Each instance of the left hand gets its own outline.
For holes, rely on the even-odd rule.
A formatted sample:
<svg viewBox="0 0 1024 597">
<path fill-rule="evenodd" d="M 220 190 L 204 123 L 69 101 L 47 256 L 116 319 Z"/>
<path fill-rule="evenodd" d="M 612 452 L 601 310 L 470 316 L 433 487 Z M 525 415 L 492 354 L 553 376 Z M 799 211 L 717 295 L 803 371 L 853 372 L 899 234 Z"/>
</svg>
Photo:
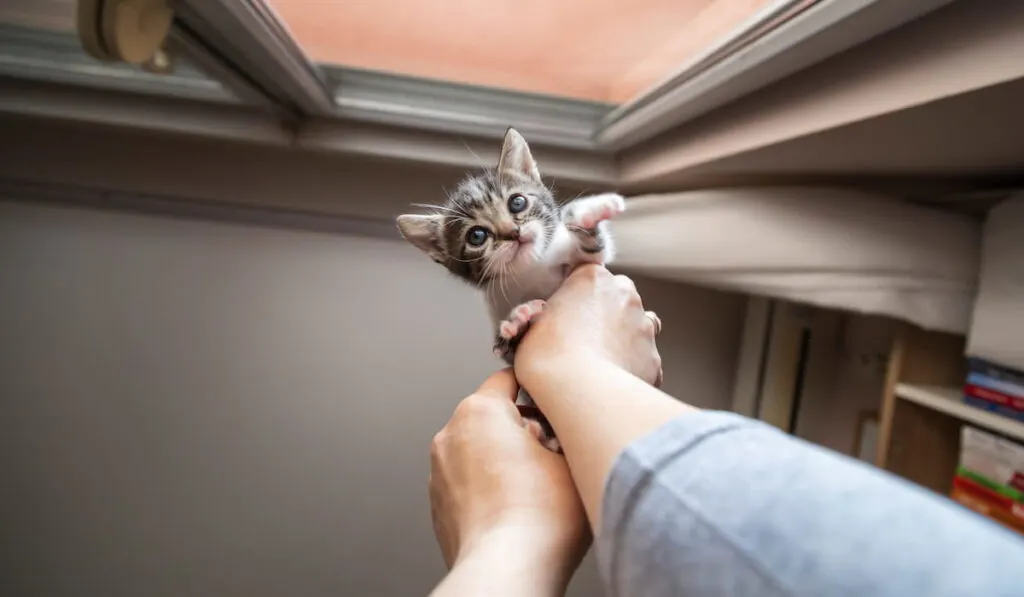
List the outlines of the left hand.
<svg viewBox="0 0 1024 597">
<path fill-rule="evenodd" d="M 500 545 L 500 550 L 509 557 L 519 557 L 525 553 L 564 578 L 566 584 L 589 546 L 590 534 L 583 508 L 564 458 L 542 447 L 524 426 L 522 419 L 514 404 L 518 386 L 511 370 L 507 369 L 494 374 L 475 392 L 460 403 L 450 421 L 434 438 L 431 448 L 430 500 L 435 532 L 446 563 L 451 567 L 476 550 Z"/>
<path fill-rule="evenodd" d="M 542 316 L 535 321 L 516 350 L 515 365 L 517 373 L 528 387 L 537 380 L 538 374 L 559 375 L 568 366 L 563 363 L 581 355 L 622 369 L 656 387 L 661 385 L 663 378 L 662 361 L 655 341 L 662 324 L 653 312 L 645 311 L 641 299 L 632 280 L 622 275 L 613 275 L 602 266 L 588 264 L 576 268 L 547 302 Z"/>
</svg>

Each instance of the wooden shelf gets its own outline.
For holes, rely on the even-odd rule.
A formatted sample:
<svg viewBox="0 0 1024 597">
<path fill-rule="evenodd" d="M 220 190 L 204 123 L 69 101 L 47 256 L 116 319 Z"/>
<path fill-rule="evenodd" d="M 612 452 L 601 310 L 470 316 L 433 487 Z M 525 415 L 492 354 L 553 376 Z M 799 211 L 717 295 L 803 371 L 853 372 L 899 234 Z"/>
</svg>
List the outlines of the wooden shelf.
<svg viewBox="0 0 1024 597">
<path fill-rule="evenodd" d="M 996 431 L 1009 437 L 1024 440 L 1024 423 L 970 406 L 961 402 L 962 392 L 961 388 L 919 385 L 900 383 L 896 385 L 896 394 L 898 398 L 909 401 L 930 409 L 941 412 L 958 419 L 982 427 Z"/>
</svg>

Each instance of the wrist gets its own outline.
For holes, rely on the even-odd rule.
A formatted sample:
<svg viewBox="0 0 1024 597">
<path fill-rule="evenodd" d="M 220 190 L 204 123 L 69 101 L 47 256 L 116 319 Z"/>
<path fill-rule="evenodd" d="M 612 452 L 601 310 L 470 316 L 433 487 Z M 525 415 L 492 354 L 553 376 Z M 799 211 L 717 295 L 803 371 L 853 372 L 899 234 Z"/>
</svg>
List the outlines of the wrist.
<svg viewBox="0 0 1024 597">
<path fill-rule="evenodd" d="M 562 381 L 572 376 L 574 372 L 591 370 L 592 367 L 609 365 L 608 361 L 596 351 L 586 347 L 574 347 L 574 348 L 548 352 L 541 354 L 528 353 L 526 358 L 515 360 L 515 373 L 518 380 L 532 396 L 536 387 L 556 385 Z"/>
<path fill-rule="evenodd" d="M 520 589 L 518 594 L 541 595 L 563 595 L 584 553 L 582 546 L 557 535 L 541 525 L 505 524 L 470 540 L 459 553 L 452 570 L 486 570 L 491 582 L 508 587 L 508 583 L 513 583 Z"/>
</svg>

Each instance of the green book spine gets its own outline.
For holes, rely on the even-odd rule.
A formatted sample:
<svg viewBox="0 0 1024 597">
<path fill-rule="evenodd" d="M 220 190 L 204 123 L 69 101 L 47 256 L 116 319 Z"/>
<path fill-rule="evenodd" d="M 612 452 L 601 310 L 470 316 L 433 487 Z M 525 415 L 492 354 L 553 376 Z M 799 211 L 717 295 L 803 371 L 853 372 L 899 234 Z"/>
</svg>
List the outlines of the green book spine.
<svg viewBox="0 0 1024 597">
<path fill-rule="evenodd" d="M 976 473 L 962 466 L 958 466 L 957 470 L 957 474 L 971 480 L 980 485 L 1015 501 L 1024 503 L 1024 493 L 1016 489 L 996 482 L 986 477 Z"/>
</svg>

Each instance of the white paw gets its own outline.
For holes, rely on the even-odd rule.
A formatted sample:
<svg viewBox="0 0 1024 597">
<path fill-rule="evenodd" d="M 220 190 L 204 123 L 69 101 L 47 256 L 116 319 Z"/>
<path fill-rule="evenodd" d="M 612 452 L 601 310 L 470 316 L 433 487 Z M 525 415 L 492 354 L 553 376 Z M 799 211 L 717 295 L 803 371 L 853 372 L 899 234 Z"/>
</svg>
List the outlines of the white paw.
<svg viewBox="0 0 1024 597">
<path fill-rule="evenodd" d="M 520 336 L 535 317 L 543 311 L 545 304 L 545 300 L 534 300 L 522 304 L 514 308 L 509 315 L 507 320 L 503 321 L 499 324 L 498 333 L 499 337 L 504 340 L 511 340 Z"/>
<path fill-rule="evenodd" d="M 577 200 L 579 205 L 574 206 L 573 215 L 576 224 L 585 229 L 592 230 L 601 222 L 611 219 L 625 211 L 625 200 L 621 195 L 614 193 L 607 193 Z"/>
</svg>

